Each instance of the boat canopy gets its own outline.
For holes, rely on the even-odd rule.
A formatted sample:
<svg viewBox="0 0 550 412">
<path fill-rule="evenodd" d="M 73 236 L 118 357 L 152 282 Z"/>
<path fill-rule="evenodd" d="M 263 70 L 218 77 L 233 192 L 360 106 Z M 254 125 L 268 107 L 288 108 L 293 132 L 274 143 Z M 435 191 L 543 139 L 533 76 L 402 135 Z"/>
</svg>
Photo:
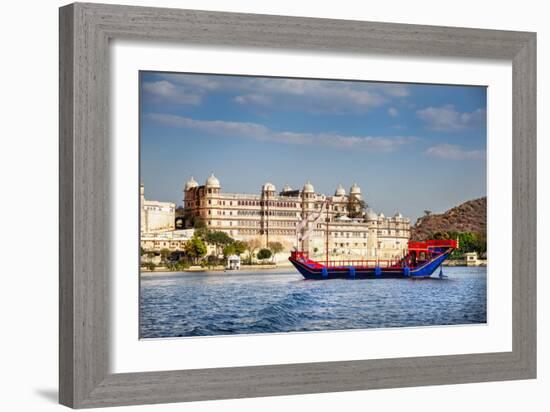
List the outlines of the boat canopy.
<svg viewBox="0 0 550 412">
<path fill-rule="evenodd" d="M 445 248 L 449 248 L 458 249 L 458 241 L 450 239 L 440 239 L 438 240 L 414 241 L 408 241 L 408 250 L 410 251 L 425 252 L 429 252 L 433 249 Z"/>
</svg>

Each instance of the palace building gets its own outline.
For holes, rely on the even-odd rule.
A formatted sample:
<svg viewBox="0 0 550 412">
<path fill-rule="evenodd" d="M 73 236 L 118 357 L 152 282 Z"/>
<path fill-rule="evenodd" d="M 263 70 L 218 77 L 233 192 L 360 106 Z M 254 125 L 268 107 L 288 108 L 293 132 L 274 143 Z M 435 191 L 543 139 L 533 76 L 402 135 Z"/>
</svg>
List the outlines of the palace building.
<svg viewBox="0 0 550 412">
<path fill-rule="evenodd" d="M 163 202 L 145 199 L 144 190 L 144 186 L 140 184 L 140 233 L 149 233 L 170 231 L 175 229 L 175 211 L 176 205 L 171 202 Z"/>
<path fill-rule="evenodd" d="M 287 185 L 278 193 L 273 183 L 265 183 L 257 194 L 245 194 L 223 193 L 220 182 L 212 173 L 201 186 L 192 176 L 186 183 L 184 189 L 184 211 L 185 226 L 190 227 L 197 218 L 203 220 L 209 229 L 225 232 L 236 240 L 244 240 L 259 239 L 264 246 L 273 241 L 280 241 L 287 251 L 297 247 L 312 254 L 324 254 L 327 246 L 331 256 L 355 256 L 365 259 L 389 259 L 400 258 L 406 253 L 410 232 L 410 220 L 397 213 L 391 217 L 385 217 L 382 213 L 377 214 L 366 205 L 360 187 L 354 183 L 348 193 L 342 185 L 338 185 L 333 196 L 317 193 L 309 180 L 301 189 L 294 189 Z"/>
</svg>

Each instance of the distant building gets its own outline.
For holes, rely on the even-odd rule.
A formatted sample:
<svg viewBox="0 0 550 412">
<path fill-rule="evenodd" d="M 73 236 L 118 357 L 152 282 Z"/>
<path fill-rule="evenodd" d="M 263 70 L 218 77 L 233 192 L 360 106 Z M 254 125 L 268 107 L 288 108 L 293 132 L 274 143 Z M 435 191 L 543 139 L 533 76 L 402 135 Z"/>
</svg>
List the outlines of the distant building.
<svg viewBox="0 0 550 412">
<path fill-rule="evenodd" d="M 478 256 L 476 252 L 467 252 L 469 253 L 464 253 L 464 256 L 466 261 L 466 265 L 469 266 L 478 266 L 479 264 Z"/>
<path fill-rule="evenodd" d="M 241 260 L 240 256 L 236 255 L 231 255 L 227 257 L 227 262 L 226 269 L 231 270 L 239 270 L 241 265 Z"/>
<path fill-rule="evenodd" d="M 176 204 L 169 202 L 163 202 L 151 200 L 146 200 L 144 196 L 144 186 L 140 185 L 140 233 L 147 233 L 175 230 L 175 212 Z"/>
<path fill-rule="evenodd" d="M 163 249 L 167 249 L 171 251 L 183 251 L 185 247 L 186 242 L 193 237 L 194 231 L 193 229 L 186 229 L 188 230 L 175 231 L 142 233 L 140 239 L 140 244 L 143 249 L 147 251 L 159 251 Z"/>
<path fill-rule="evenodd" d="M 294 189 L 287 185 L 278 194 L 273 183 L 265 183 L 258 194 L 243 194 L 225 193 L 221 191 L 220 181 L 212 174 L 202 186 L 192 177 L 184 186 L 184 226 L 190 226 L 194 218 L 201 218 L 209 229 L 223 231 L 238 240 L 260 239 L 264 246 L 273 241 L 280 241 L 287 250 L 296 247 L 313 253 L 324 253 L 328 234 L 328 245 L 331 255 L 357 256 L 362 258 L 383 259 L 401 258 L 406 252 L 410 233 L 410 220 L 397 213 L 391 217 L 386 217 L 382 214 L 377 214 L 371 209 L 366 209 L 360 187 L 354 183 L 347 194 L 343 186 L 339 185 L 333 196 L 316 193 L 313 186 L 309 181 L 300 189 Z M 328 225 L 324 222 L 328 219 Z"/>
</svg>

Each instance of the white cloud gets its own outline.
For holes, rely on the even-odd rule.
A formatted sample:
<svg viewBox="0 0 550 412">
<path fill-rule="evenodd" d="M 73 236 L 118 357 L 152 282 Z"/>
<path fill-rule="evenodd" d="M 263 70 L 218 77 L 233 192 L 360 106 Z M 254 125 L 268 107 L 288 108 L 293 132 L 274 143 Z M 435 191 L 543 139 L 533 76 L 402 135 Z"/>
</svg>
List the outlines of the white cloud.
<svg viewBox="0 0 550 412">
<path fill-rule="evenodd" d="M 396 117 L 399 116 L 399 112 L 396 108 L 392 107 L 391 106 L 388 110 L 388 114 L 392 117 Z"/>
<path fill-rule="evenodd" d="M 357 83 L 314 80 L 250 78 L 241 82 L 239 91 L 252 92 L 239 94 L 235 100 L 241 104 L 246 104 L 251 106 L 271 104 L 279 108 L 300 109 L 315 113 L 328 113 L 363 112 L 383 104 L 388 100 L 388 96 L 379 90 L 369 85 Z"/>
<path fill-rule="evenodd" d="M 199 96 L 204 96 L 211 92 L 225 92 L 234 94 L 233 100 L 243 106 L 247 105 L 251 107 L 264 107 L 269 105 L 279 108 L 286 108 L 290 110 L 306 110 L 313 113 L 333 113 L 364 112 L 397 99 L 401 100 L 410 94 L 409 90 L 405 85 L 397 84 L 373 83 L 346 81 L 272 78 L 259 77 L 225 76 L 190 74 L 163 74 L 158 77 L 178 87 L 183 87 L 187 92 L 191 92 Z"/>
<path fill-rule="evenodd" d="M 155 113 L 145 115 L 148 119 L 167 126 L 201 131 L 214 135 L 232 138 L 246 138 L 261 141 L 271 141 L 280 143 L 300 145 L 319 145 L 343 149 L 358 149 L 388 152 L 418 140 L 416 137 L 404 136 L 381 137 L 373 136 L 349 136 L 332 133 L 311 133 L 284 131 L 274 131 L 263 125 L 249 122 L 235 122 L 216 120 L 200 120 L 174 115 Z"/>
<path fill-rule="evenodd" d="M 161 81 L 145 82 L 142 85 L 142 91 L 147 95 L 156 101 L 164 100 L 172 103 L 198 105 L 201 101 L 201 95 L 196 93 L 187 92 L 184 87 L 174 85 L 174 84 L 166 80 L 159 80 Z"/>
<path fill-rule="evenodd" d="M 268 105 L 271 103 L 271 99 L 267 96 L 265 95 L 253 94 L 247 94 L 249 95 L 245 95 L 235 96 L 234 101 L 240 104 L 244 105 L 251 104 L 255 104 L 263 106 Z"/>
<path fill-rule="evenodd" d="M 417 116 L 426 123 L 427 128 L 435 131 L 452 132 L 479 127 L 485 124 L 486 112 L 484 109 L 478 109 L 472 112 L 458 112 L 453 105 L 445 105 L 441 107 L 430 107 L 417 111 Z"/>
<path fill-rule="evenodd" d="M 485 151 L 481 150 L 465 150 L 458 146 L 449 144 L 441 144 L 428 148 L 425 153 L 432 156 L 450 160 L 474 160 L 485 159 L 486 155 Z"/>
</svg>

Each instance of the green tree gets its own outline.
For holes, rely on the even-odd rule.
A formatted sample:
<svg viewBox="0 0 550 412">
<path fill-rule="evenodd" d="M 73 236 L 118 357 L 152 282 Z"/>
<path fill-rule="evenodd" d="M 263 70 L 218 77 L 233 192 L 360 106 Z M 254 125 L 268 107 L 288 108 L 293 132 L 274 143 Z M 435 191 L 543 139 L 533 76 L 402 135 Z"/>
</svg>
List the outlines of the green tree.
<svg viewBox="0 0 550 412">
<path fill-rule="evenodd" d="M 186 255 L 188 256 L 196 263 L 198 259 L 199 259 L 206 255 L 207 251 L 206 245 L 202 239 L 198 236 L 194 235 L 190 240 L 186 242 L 185 249 Z"/>
<path fill-rule="evenodd" d="M 216 266 L 220 264 L 221 263 L 220 260 L 217 255 L 213 254 L 206 256 L 206 262 L 208 266 L 209 267 Z"/>
<path fill-rule="evenodd" d="M 193 216 L 189 219 L 191 220 L 191 224 L 194 229 L 205 229 L 206 227 L 206 225 L 205 220 L 198 216 Z"/>
<path fill-rule="evenodd" d="M 140 256 L 142 256 L 146 254 L 147 253 L 145 249 L 144 248 L 140 246 Z"/>
<path fill-rule="evenodd" d="M 229 244 L 223 248 L 223 254 L 226 259 L 228 256 L 235 255 L 237 254 L 236 249 L 234 244 Z"/>
<path fill-rule="evenodd" d="M 246 247 L 246 252 L 247 250 L 249 257 L 249 264 L 252 264 L 252 261 L 255 251 L 260 248 L 262 243 L 260 239 L 259 238 L 255 238 L 250 240 L 245 243 Z"/>
<path fill-rule="evenodd" d="M 242 254 L 247 250 L 247 247 L 246 242 L 242 241 L 235 241 L 232 246 L 233 246 L 235 250 L 235 254 L 240 256 Z"/>
<path fill-rule="evenodd" d="M 480 255 L 486 253 L 487 247 L 486 235 L 484 233 L 466 232 L 457 232 L 451 231 L 446 233 L 449 239 L 458 239 L 459 243 L 459 248 L 452 253 L 451 259 L 459 259 L 463 257 L 465 253 L 476 252 Z"/>
<path fill-rule="evenodd" d="M 216 248 L 216 254 L 220 255 L 219 254 L 219 249 L 234 243 L 234 239 L 230 237 L 227 233 L 220 231 L 208 231 L 204 239 L 208 243 L 214 245 Z"/>
<path fill-rule="evenodd" d="M 164 248 L 160 250 L 160 253 L 162 261 L 166 261 L 167 258 L 170 254 L 170 250 L 166 248 Z"/>
<path fill-rule="evenodd" d="M 257 256 L 259 260 L 263 260 L 268 259 L 272 256 L 272 254 L 271 250 L 264 248 L 265 249 L 260 249 Z"/>
</svg>

